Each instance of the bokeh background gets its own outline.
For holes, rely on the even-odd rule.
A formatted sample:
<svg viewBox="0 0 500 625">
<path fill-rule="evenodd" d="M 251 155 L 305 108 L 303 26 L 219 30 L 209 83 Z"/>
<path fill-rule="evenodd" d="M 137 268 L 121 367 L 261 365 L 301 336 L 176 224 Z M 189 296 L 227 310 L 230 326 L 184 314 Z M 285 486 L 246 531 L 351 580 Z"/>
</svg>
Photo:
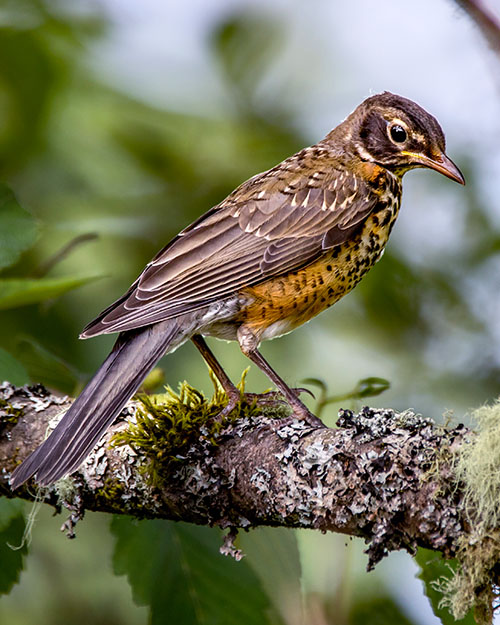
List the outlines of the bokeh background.
<svg viewBox="0 0 500 625">
<path fill-rule="evenodd" d="M 294 334 L 264 345 L 263 352 L 292 386 L 307 378 L 323 379 L 330 395 L 348 392 L 360 379 L 375 375 L 391 381 L 390 390 L 369 400 L 372 405 L 414 410 L 439 419 L 445 414 L 458 421 L 466 420 L 469 410 L 498 396 L 500 387 L 500 80 L 500 62 L 471 18 L 453 0 L 377 1 L 222 0 L 174 2 L 155 0 L 6 0 L 0 4 L 0 177 L 40 222 L 37 242 L 5 276 L 97 276 L 96 280 L 53 301 L 2 312 L 0 347 L 15 357 L 33 381 L 74 395 L 104 358 L 112 344 L 111 336 L 83 342 L 77 339 L 80 328 L 126 289 L 148 260 L 185 225 L 217 203 L 240 182 L 321 138 L 367 96 L 387 89 L 416 100 L 439 119 L 447 137 L 448 152 L 467 177 L 465 188 L 426 170 L 405 177 L 403 207 L 384 257 L 350 296 Z M 110 563 L 112 544 L 106 515 L 88 515 L 72 544 L 57 533 L 58 522 L 43 508 L 39 513 L 27 568 L 14 592 L 0 601 L 0 623 L 31 623 L 146 623 L 146 609 L 135 606 L 125 579 L 113 575 Z M 436 623 L 407 554 L 394 554 L 367 576 L 362 542 L 299 531 L 303 587 L 307 601 L 307 623 Z M 184 379 L 209 394 L 212 388 L 203 362 L 188 344 L 163 361 L 166 381 L 174 387 Z M 216 342 L 212 345 L 236 381 L 248 364 L 235 345 Z M 247 383 L 252 390 L 267 390 L 269 381 L 252 366 Z M 322 416 L 333 425 L 338 404 L 331 404 Z"/>
</svg>

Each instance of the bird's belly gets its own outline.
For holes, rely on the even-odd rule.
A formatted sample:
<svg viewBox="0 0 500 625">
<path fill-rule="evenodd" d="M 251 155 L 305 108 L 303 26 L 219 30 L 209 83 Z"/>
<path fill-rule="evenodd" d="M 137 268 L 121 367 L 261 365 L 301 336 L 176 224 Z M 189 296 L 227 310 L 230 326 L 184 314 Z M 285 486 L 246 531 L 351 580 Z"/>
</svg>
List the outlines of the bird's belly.
<svg viewBox="0 0 500 625">
<path fill-rule="evenodd" d="M 381 256 L 397 214 L 397 207 L 390 207 L 368 218 L 360 232 L 350 240 L 325 252 L 317 261 L 301 269 L 242 290 L 241 294 L 248 297 L 249 304 L 242 308 L 236 321 L 238 325 L 245 325 L 262 340 L 269 339 L 286 334 L 309 320 L 332 305 L 355 287 L 366 273 Z"/>
</svg>

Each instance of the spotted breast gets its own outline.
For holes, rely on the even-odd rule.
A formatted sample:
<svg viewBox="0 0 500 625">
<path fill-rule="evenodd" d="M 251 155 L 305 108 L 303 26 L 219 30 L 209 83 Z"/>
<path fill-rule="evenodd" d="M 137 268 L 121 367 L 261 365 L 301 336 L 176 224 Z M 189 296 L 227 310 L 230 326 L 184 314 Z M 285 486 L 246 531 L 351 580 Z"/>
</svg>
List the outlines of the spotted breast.
<svg viewBox="0 0 500 625">
<path fill-rule="evenodd" d="M 325 251 L 314 261 L 294 271 L 253 286 L 242 289 L 241 293 L 247 300 L 234 321 L 239 325 L 245 325 L 260 340 L 271 339 L 287 333 L 311 319 L 335 303 L 355 287 L 381 256 L 398 214 L 401 196 L 401 185 L 398 178 L 372 165 L 371 178 L 371 193 L 377 198 L 372 211 L 349 238 Z"/>
</svg>

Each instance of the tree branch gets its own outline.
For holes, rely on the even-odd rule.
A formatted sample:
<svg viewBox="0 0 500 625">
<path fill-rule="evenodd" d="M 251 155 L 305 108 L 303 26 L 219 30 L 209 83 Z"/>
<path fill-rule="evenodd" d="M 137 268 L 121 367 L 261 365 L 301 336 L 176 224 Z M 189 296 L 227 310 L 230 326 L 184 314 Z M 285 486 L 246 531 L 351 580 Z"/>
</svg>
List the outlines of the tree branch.
<svg viewBox="0 0 500 625">
<path fill-rule="evenodd" d="M 427 419 L 408 411 L 403 413 L 365 408 L 358 414 L 345 410 L 340 412 L 339 429 L 312 428 L 293 418 L 278 419 L 268 415 L 238 420 L 223 431 L 215 445 L 202 433 L 186 454 L 151 484 L 144 470 L 147 460 L 128 446 L 108 446 L 110 437 L 126 428 L 137 411 L 137 402 L 131 401 L 126 410 L 128 417 L 117 422 L 96 448 L 78 472 L 44 492 L 44 500 L 53 505 L 67 507 L 74 513 L 65 527 L 71 535 L 73 525 L 86 509 L 134 515 L 138 517 L 173 519 L 225 527 L 247 527 L 265 525 L 310 528 L 365 537 L 368 543 L 369 566 L 376 564 L 388 551 L 404 548 L 410 551 L 421 545 L 453 556 L 464 529 L 460 514 L 460 495 L 452 480 L 449 460 L 451 453 L 470 432 L 462 426 L 446 431 Z M 52 395 L 41 386 L 17 389 L 5 382 L 0 388 L 0 494 L 12 497 L 8 482 L 10 473 L 44 437 L 49 421 L 70 405 L 70 400 Z M 35 491 L 32 484 L 18 490 L 14 495 L 33 500 Z"/>
<path fill-rule="evenodd" d="M 498 16 L 480 0 L 456 0 L 457 4 L 465 10 L 476 24 L 491 47 L 496 54 L 500 54 L 500 20 Z"/>
</svg>

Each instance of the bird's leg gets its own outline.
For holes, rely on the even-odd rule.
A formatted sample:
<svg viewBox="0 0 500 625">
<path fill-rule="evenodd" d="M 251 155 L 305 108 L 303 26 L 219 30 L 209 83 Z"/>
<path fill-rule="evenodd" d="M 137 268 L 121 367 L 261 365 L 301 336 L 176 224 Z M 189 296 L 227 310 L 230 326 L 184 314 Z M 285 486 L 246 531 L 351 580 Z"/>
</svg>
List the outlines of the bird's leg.
<svg viewBox="0 0 500 625">
<path fill-rule="evenodd" d="M 305 421 L 310 425 L 316 427 L 320 426 L 324 427 L 323 422 L 313 414 L 309 410 L 299 398 L 297 391 L 303 389 L 291 389 L 258 351 L 258 339 L 253 333 L 242 326 L 238 331 L 238 339 L 242 352 L 264 372 L 267 376 L 276 386 L 296 415 Z"/>
<path fill-rule="evenodd" d="M 242 393 L 232 382 L 201 335 L 195 333 L 191 339 L 218 380 L 226 394 L 228 398 L 228 403 L 217 417 L 219 421 L 232 412 L 239 402 L 244 401 L 249 404 L 258 403 L 265 405 L 276 401 L 275 394 L 270 394 L 260 395 L 248 393 Z"/>
<path fill-rule="evenodd" d="M 228 405 L 232 406 L 231 411 L 236 405 L 242 396 L 239 390 L 231 381 L 202 336 L 199 334 L 195 334 L 190 338 L 199 351 L 210 368 L 213 372 L 228 397 L 229 401 Z"/>
<path fill-rule="evenodd" d="M 244 401 L 250 405 L 254 403 L 269 407 L 271 405 L 278 403 L 282 403 L 275 392 L 261 394 L 249 393 L 242 393 L 231 381 L 202 336 L 198 334 L 194 334 L 191 339 L 218 380 L 226 394 L 228 398 L 228 403 L 221 413 L 217 417 L 219 420 L 228 415 L 236 406 L 240 401 Z M 296 389 L 297 393 L 308 389 Z"/>
</svg>

